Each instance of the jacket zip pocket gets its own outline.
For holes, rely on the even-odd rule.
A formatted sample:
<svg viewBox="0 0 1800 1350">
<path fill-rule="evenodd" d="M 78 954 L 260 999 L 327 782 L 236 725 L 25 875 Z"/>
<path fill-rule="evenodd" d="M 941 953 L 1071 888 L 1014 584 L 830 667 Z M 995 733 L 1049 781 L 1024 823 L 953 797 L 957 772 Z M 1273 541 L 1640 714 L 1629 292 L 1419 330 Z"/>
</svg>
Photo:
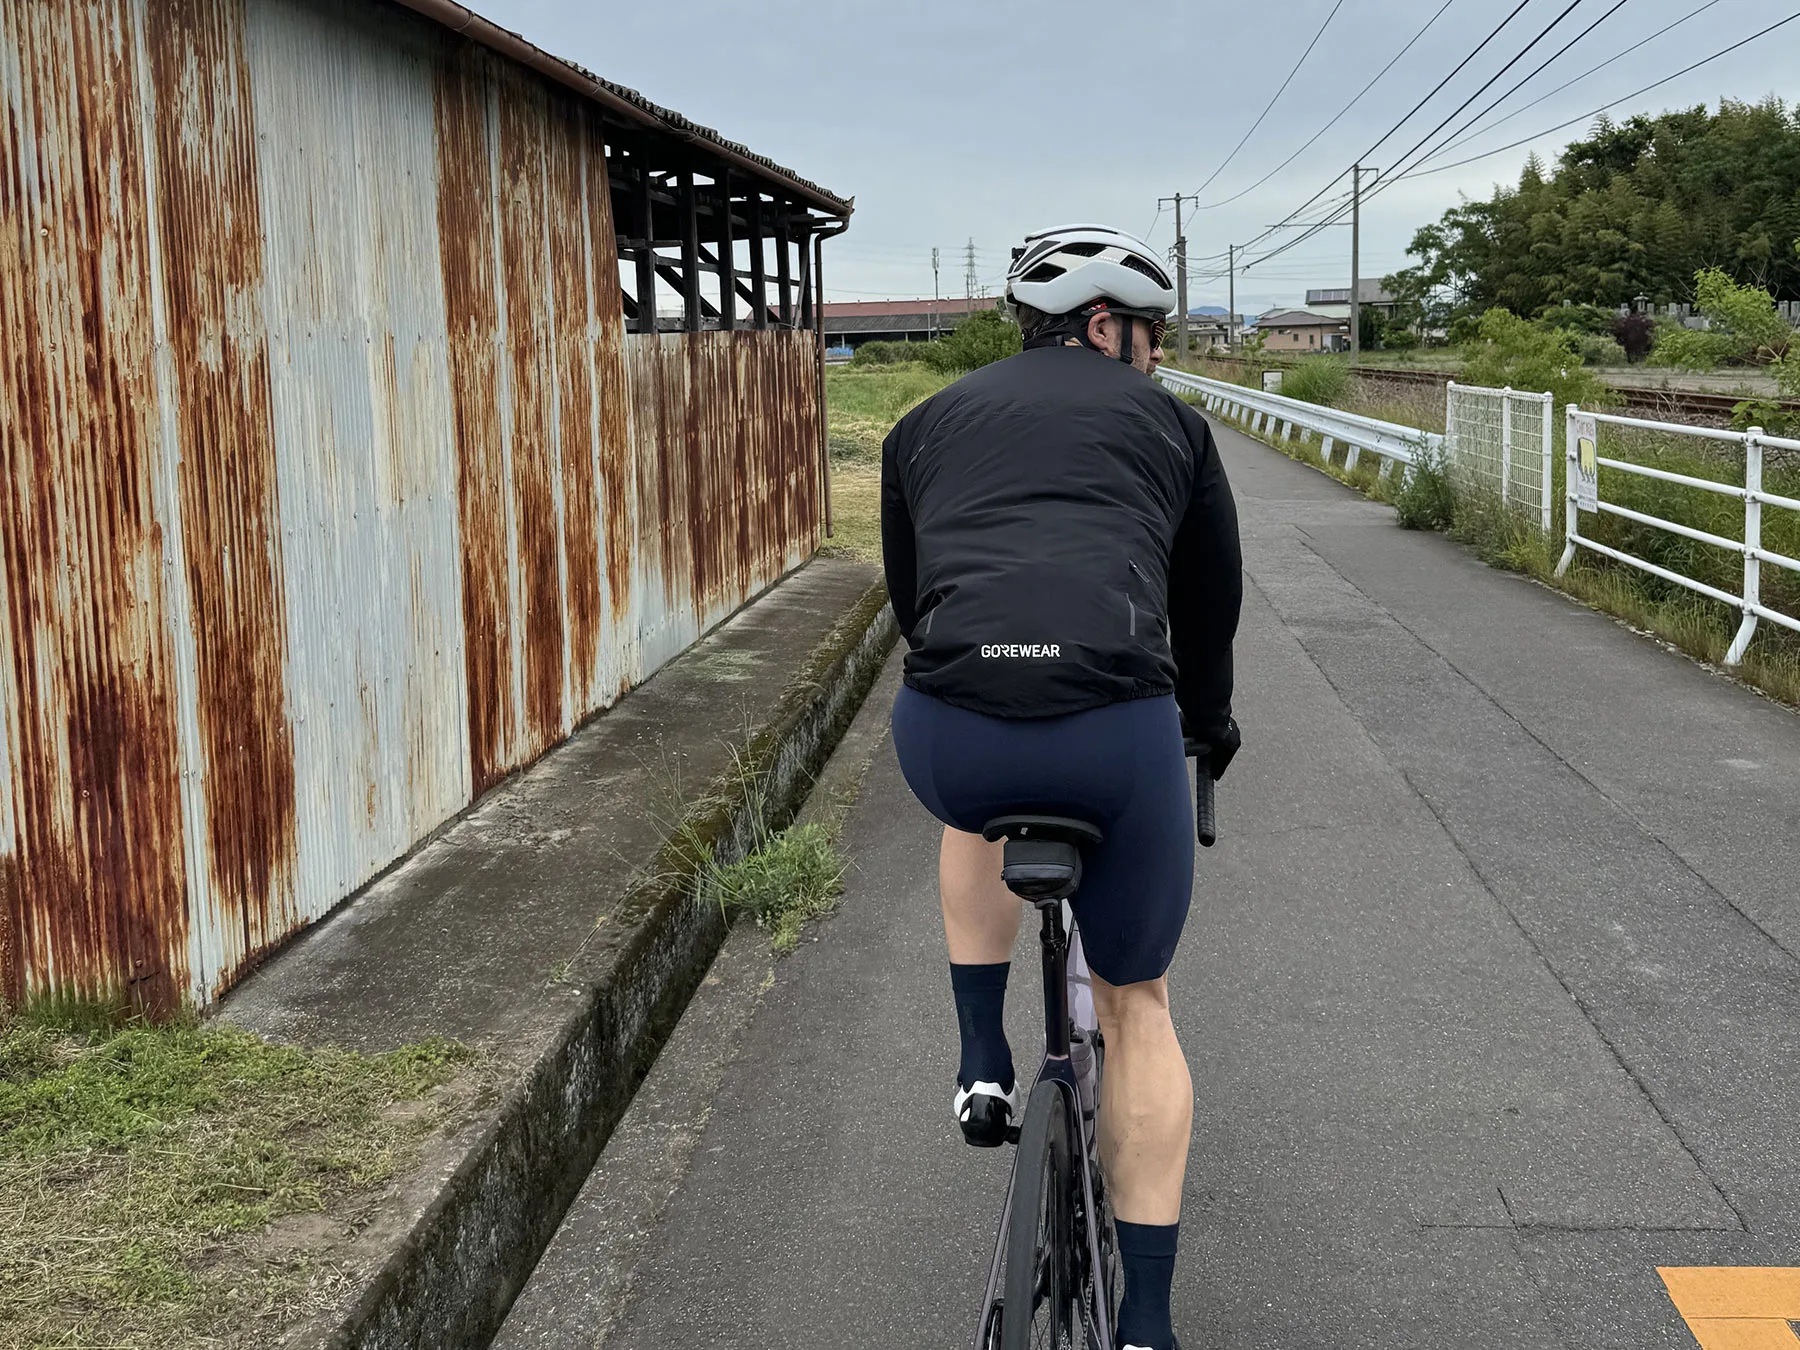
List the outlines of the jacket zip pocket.
<svg viewBox="0 0 1800 1350">
<path fill-rule="evenodd" d="M 1126 593 L 1129 616 L 1129 635 L 1135 637 L 1137 632 L 1137 614 L 1135 606 L 1129 593 Z"/>
</svg>

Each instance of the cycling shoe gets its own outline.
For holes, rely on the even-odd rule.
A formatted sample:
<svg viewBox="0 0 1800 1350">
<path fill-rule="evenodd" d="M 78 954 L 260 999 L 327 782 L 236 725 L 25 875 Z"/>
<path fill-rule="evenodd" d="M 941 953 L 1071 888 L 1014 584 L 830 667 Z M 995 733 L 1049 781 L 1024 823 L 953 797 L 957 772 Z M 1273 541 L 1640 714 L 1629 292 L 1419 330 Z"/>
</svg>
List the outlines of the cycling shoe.
<svg viewBox="0 0 1800 1350">
<path fill-rule="evenodd" d="M 1008 1091 L 995 1082 L 978 1081 L 968 1088 L 958 1085 L 953 1104 L 953 1113 L 968 1144 L 979 1147 L 998 1147 L 1014 1138 L 1015 1125 L 1021 1113 L 1022 1095 L 1017 1083 Z"/>
</svg>

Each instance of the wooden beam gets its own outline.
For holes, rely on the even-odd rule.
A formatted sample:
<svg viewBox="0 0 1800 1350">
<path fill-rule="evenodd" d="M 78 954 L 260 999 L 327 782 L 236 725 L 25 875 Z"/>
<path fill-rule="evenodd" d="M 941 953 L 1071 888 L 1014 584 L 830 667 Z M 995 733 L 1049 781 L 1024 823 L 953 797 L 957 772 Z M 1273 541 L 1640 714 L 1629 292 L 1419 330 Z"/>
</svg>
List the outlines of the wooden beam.
<svg viewBox="0 0 1800 1350">
<path fill-rule="evenodd" d="M 649 249 L 643 249 L 637 253 L 636 262 L 638 321 L 636 331 L 643 333 L 654 333 L 657 329 L 656 280 L 654 251 Z M 637 177 L 637 223 L 639 237 L 647 240 L 655 238 L 653 202 L 647 173 L 640 166 Z"/>
<path fill-rule="evenodd" d="M 778 242 L 778 277 L 780 322 L 785 327 L 792 327 L 794 323 L 789 225 L 789 208 L 784 201 L 778 205 L 776 211 L 776 238 Z"/>
<path fill-rule="evenodd" d="M 702 302 L 700 288 L 698 218 L 694 176 L 691 171 L 680 174 L 682 246 L 682 290 L 684 305 L 684 331 L 692 332 L 701 330 Z"/>
<path fill-rule="evenodd" d="M 768 325 L 768 312 L 761 190 L 756 190 L 751 195 L 748 213 L 749 219 L 748 227 L 750 246 L 752 301 L 756 329 L 766 329 Z"/>
<path fill-rule="evenodd" d="M 721 328 L 728 332 L 735 328 L 735 248 L 732 229 L 733 213 L 730 208 L 731 175 L 727 170 L 721 176 L 718 186 L 721 210 L 717 211 L 718 243 L 718 302 L 721 318 Z"/>
</svg>

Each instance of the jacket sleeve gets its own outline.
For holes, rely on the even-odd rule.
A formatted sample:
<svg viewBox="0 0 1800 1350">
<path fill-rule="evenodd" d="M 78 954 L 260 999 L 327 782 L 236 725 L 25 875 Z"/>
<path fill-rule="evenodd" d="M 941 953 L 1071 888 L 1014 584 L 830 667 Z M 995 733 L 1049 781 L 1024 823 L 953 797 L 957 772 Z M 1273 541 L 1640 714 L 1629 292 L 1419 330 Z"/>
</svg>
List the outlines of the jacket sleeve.
<svg viewBox="0 0 1800 1350">
<path fill-rule="evenodd" d="M 916 550 L 913 524 L 898 474 L 898 463 L 906 425 L 904 421 L 892 429 L 883 442 L 881 468 L 881 538 L 886 582 L 901 638 L 908 641 L 917 619 Z"/>
<path fill-rule="evenodd" d="M 1195 471 L 1189 504 L 1177 529 L 1171 553 L 1169 603 L 1172 648 L 1177 667 L 1177 699 L 1190 735 L 1213 744 L 1231 719 L 1233 684 L 1232 646 L 1239 621 L 1243 588 L 1240 538 L 1234 500 L 1209 426 L 1195 414 L 1182 418 L 1187 440 L 1194 450 Z"/>
</svg>

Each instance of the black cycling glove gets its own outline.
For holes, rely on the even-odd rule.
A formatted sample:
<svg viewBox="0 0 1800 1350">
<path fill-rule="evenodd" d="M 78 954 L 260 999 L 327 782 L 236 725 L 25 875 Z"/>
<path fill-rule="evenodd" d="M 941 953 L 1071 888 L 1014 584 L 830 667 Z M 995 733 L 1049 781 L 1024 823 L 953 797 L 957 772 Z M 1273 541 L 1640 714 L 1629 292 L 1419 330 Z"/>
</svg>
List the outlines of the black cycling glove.
<svg viewBox="0 0 1800 1350">
<path fill-rule="evenodd" d="M 1223 728 L 1217 730 L 1208 738 L 1187 737 L 1184 741 L 1184 751 L 1190 757 L 1204 758 L 1204 766 L 1210 777 L 1216 781 L 1222 777 L 1226 769 L 1241 747 L 1241 734 L 1234 718 L 1228 718 Z"/>
</svg>

